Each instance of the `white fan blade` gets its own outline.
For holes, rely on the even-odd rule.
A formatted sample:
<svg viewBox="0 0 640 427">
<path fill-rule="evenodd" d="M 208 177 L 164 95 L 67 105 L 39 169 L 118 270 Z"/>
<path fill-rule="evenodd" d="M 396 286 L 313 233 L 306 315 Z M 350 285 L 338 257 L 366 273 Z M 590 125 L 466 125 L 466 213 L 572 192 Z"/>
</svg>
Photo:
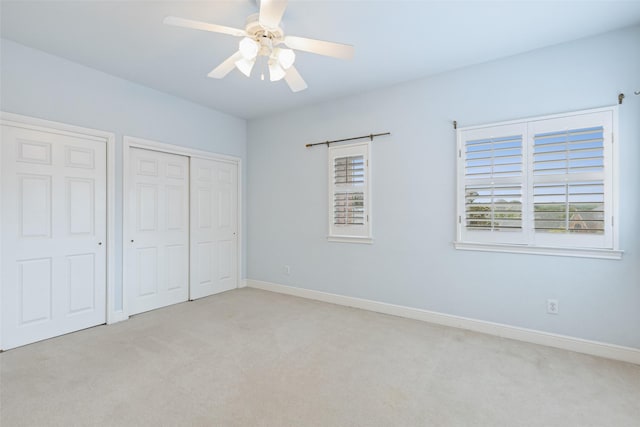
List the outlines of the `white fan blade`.
<svg viewBox="0 0 640 427">
<path fill-rule="evenodd" d="M 290 88 L 294 92 L 298 92 L 303 90 L 307 88 L 308 86 L 294 66 L 291 66 L 286 72 L 286 74 L 284 78 Z"/>
<path fill-rule="evenodd" d="M 308 39 L 304 37 L 286 36 L 283 43 L 292 49 L 315 53 L 319 55 L 330 56 L 342 59 L 352 59 L 354 52 L 353 46 L 345 44 L 329 42 L 322 40 Z"/>
<path fill-rule="evenodd" d="M 246 36 L 246 32 L 244 30 L 198 21 L 181 18 L 172 16 L 164 17 L 163 23 L 169 25 L 193 29 L 226 34 L 239 37 Z"/>
<path fill-rule="evenodd" d="M 299 50 L 321 55 L 344 59 L 352 59 L 354 55 L 354 47 L 350 45 L 300 37 L 292 36 L 286 36 L 284 39 L 284 44 L 292 49 Z"/>
<path fill-rule="evenodd" d="M 217 67 L 208 74 L 208 77 L 220 79 L 225 77 L 229 72 L 233 70 L 235 66 L 235 62 L 243 58 L 241 53 L 238 51 L 228 58 Z"/>
<path fill-rule="evenodd" d="M 259 23 L 263 26 L 269 28 L 278 28 L 287 5 L 287 0 L 260 0 Z"/>
</svg>

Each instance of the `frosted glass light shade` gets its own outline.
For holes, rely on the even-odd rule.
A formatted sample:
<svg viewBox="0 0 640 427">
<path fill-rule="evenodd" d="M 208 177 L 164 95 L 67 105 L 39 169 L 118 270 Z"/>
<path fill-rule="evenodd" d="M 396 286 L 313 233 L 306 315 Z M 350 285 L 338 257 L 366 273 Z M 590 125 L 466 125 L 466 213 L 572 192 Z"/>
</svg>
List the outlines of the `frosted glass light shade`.
<svg viewBox="0 0 640 427">
<path fill-rule="evenodd" d="M 277 61 L 270 61 L 269 66 L 270 81 L 278 81 L 285 77 L 286 73 L 284 70 Z"/>
<path fill-rule="evenodd" d="M 235 65 L 245 76 L 250 77 L 252 69 L 255 63 L 255 58 L 249 60 L 245 58 L 243 58 L 235 62 Z"/>
<path fill-rule="evenodd" d="M 240 41 L 239 46 L 239 50 L 243 57 L 247 60 L 251 60 L 255 58 L 259 52 L 260 46 L 256 41 L 250 38 L 246 37 Z"/>
<path fill-rule="evenodd" d="M 293 50 L 289 49 L 276 48 L 274 51 L 276 57 L 277 57 L 278 61 L 283 69 L 285 70 L 291 67 L 295 60 L 295 53 Z"/>
</svg>

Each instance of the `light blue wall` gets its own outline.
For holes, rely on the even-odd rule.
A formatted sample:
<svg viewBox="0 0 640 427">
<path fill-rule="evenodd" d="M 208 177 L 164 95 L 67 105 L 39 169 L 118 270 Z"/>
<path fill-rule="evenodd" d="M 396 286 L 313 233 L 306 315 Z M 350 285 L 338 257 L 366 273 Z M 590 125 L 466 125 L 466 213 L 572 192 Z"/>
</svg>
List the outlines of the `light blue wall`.
<svg viewBox="0 0 640 427">
<path fill-rule="evenodd" d="M 640 348 L 640 115 L 640 97 L 632 94 L 640 88 L 640 26 L 475 66 L 373 92 L 248 122 L 248 278 L 390 303 L 610 343 Z M 620 110 L 620 226 L 620 243 L 625 252 L 623 261 L 533 255 L 456 251 L 452 245 L 455 235 L 455 134 L 452 119 L 463 126 L 612 105 L 621 91 L 627 96 Z M 392 131 L 392 136 L 374 140 L 372 151 L 373 215 L 374 245 L 327 243 L 327 150 L 323 145 L 308 150 L 303 144 L 385 131 Z M 560 315 L 546 315 L 546 299 L 559 299 Z M 283 265 L 291 265 L 291 275 L 285 275 Z"/>
<path fill-rule="evenodd" d="M 246 159 L 246 121 L 242 120 L 151 89 L 6 40 L 0 40 L 0 110 L 74 125 L 112 132 L 116 134 L 116 249 L 116 306 L 121 308 L 122 286 L 122 256 L 121 252 L 122 222 L 122 137 L 126 135 L 240 157 L 244 163 Z"/>
</svg>

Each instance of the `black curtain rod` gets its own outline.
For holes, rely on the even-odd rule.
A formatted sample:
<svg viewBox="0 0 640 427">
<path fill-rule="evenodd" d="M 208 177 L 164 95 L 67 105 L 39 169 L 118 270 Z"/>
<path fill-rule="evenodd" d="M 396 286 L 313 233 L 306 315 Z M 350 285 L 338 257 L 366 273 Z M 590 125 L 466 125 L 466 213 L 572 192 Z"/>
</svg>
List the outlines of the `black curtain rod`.
<svg viewBox="0 0 640 427">
<path fill-rule="evenodd" d="M 374 134 L 373 134 L 356 137 L 336 140 L 322 142 L 310 144 L 305 144 L 306 148 L 318 145 L 327 145 L 327 147 L 331 144 L 340 142 L 356 140 L 369 138 L 372 142 L 374 137 L 388 135 L 392 134 L 389 132 L 384 133 Z"/>
</svg>

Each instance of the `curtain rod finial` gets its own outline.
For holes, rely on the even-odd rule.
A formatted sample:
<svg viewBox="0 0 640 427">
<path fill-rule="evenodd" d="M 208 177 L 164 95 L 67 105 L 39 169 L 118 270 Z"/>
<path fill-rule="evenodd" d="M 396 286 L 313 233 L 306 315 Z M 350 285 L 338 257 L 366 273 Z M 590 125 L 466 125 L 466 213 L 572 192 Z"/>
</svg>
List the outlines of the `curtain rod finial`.
<svg viewBox="0 0 640 427">
<path fill-rule="evenodd" d="M 619 105 L 622 104 L 623 100 L 625 97 L 624 93 L 620 93 L 618 96 L 618 103 Z"/>
<path fill-rule="evenodd" d="M 453 128 L 456 129 L 457 129 L 457 122 L 455 119 L 453 122 Z"/>
</svg>

